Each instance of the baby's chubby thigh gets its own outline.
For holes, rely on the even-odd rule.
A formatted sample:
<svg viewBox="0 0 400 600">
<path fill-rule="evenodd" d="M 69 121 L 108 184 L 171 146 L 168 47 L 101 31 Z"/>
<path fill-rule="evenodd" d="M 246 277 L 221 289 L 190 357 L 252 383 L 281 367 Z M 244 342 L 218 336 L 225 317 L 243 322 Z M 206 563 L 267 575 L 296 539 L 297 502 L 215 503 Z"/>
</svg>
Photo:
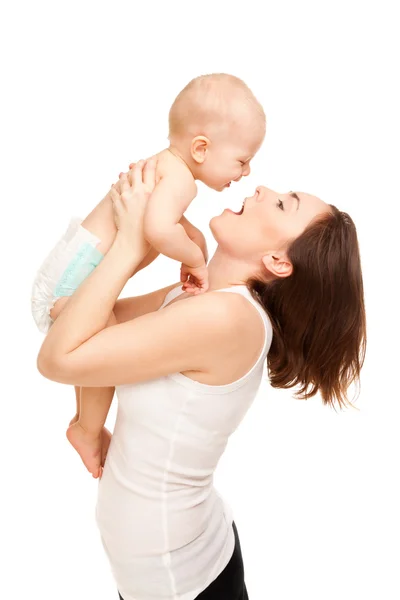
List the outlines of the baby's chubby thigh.
<svg viewBox="0 0 400 600">
<path fill-rule="evenodd" d="M 38 271 L 33 285 L 31 303 L 33 317 L 40 331 L 47 333 L 52 323 L 61 311 L 70 297 L 101 261 L 104 255 L 99 249 L 102 245 L 101 240 L 87 229 L 81 226 L 81 219 L 73 219 L 63 236 L 49 254 Z"/>
<path fill-rule="evenodd" d="M 61 297 L 57 299 L 56 299 L 54 304 L 49 313 L 52 322 L 54 322 L 62 311 L 68 302 L 69 301 L 69 297 Z"/>
</svg>

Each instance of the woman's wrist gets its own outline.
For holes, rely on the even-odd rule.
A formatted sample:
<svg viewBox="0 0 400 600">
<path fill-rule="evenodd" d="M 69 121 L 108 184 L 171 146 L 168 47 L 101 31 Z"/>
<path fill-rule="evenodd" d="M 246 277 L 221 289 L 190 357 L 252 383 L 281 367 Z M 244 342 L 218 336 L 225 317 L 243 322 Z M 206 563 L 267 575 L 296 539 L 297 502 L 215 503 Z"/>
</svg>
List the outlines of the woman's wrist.
<svg viewBox="0 0 400 600">
<path fill-rule="evenodd" d="M 135 270 L 147 255 L 150 247 L 145 247 L 141 241 L 135 244 L 134 240 L 125 238 L 127 237 L 118 231 L 112 245 L 113 253 L 118 254 L 120 262 L 125 265 L 128 270 L 131 269 L 131 274 L 133 270 Z"/>
</svg>

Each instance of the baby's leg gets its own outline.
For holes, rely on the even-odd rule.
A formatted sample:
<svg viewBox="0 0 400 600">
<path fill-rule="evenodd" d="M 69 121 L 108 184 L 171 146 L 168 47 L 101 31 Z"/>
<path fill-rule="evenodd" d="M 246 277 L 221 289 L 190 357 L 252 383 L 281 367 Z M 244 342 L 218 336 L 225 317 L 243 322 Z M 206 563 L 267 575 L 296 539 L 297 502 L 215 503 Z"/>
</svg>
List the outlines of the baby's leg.
<svg viewBox="0 0 400 600">
<path fill-rule="evenodd" d="M 100 387 L 88 388 L 75 386 L 75 391 L 77 406 L 77 413 L 71 421 L 66 433 L 68 440 L 77 451 L 89 472 L 96 478 L 100 476 L 105 457 L 111 438 L 110 432 L 104 427 L 114 393 L 114 387 L 98 388 Z M 55 320 L 69 301 L 68 296 L 58 300 L 51 312 L 51 318 Z M 118 323 L 113 313 L 108 321 L 107 327 Z"/>
<path fill-rule="evenodd" d="M 80 425 L 73 428 L 70 427 L 79 421 L 80 409 L 80 401 L 82 390 L 86 389 L 79 386 L 75 386 L 76 404 L 76 413 L 69 423 L 69 428 L 67 431 L 67 438 L 77 450 L 76 446 L 81 444 L 79 443 L 80 438 L 90 438 L 90 435 L 86 434 L 84 429 Z M 112 435 L 106 427 L 102 427 L 100 443 L 101 443 L 101 461 L 100 474 L 101 474 L 111 440 Z M 88 467 L 97 467 L 98 461 L 97 457 L 99 453 L 97 446 L 93 453 L 93 448 L 91 449 L 90 453 L 95 455 L 94 465 L 87 465 L 86 457 L 83 462 L 91 473 L 94 469 Z M 96 402 L 99 395 L 99 393 L 95 396 Z M 93 439 L 89 444 L 93 446 Z M 112 397 L 111 395 L 110 405 L 112 401 Z M 100 388 L 97 388 L 97 393 Z"/>
<path fill-rule="evenodd" d="M 108 388 L 75 388 L 77 411 L 67 431 L 67 438 L 78 452 L 88 470 L 96 477 L 100 476 L 102 461 L 101 451 L 105 434 L 107 439 L 111 435 L 103 429 L 115 389 L 110 387 Z M 68 302 L 70 297 L 95 266 L 108 251 L 116 235 L 116 231 L 110 198 L 106 197 L 95 208 L 81 224 L 81 235 L 82 243 L 86 241 L 84 231 L 88 232 L 97 238 L 98 242 L 94 251 L 85 243 L 78 247 L 79 261 L 74 257 L 56 287 L 55 295 L 59 297 L 50 312 L 50 316 L 53 321 L 57 318 Z M 107 326 L 116 324 L 116 317 L 112 314 Z"/>
<path fill-rule="evenodd" d="M 66 433 L 68 440 L 78 453 L 86 467 L 93 477 L 97 478 L 101 476 L 105 459 L 111 439 L 111 434 L 105 427 L 106 420 L 112 401 L 115 387 L 95 387 L 91 388 L 87 387 L 80 387 L 80 407 L 78 420 L 70 425 Z M 107 324 L 107 327 L 118 323 L 113 313 Z"/>
<path fill-rule="evenodd" d="M 75 390 L 76 406 L 76 413 L 69 423 L 71 425 L 77 421 L 78 421 L 79 417 L 80 409 L 80 403 L 81 387 L 79 386 L 75 386 Z"/>
</svg>

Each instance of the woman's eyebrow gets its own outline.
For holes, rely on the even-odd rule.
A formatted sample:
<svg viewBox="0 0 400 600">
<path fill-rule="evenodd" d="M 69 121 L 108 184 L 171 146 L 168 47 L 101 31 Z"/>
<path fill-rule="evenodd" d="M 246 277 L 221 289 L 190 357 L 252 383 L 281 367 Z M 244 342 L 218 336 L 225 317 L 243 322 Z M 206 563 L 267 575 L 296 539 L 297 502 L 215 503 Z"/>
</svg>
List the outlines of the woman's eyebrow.
<svg viewBox="0 0 400 600">
<path fill-rule="evenodd" d="M 289 195 L 295 199 L 296 199 L 298 204 L 297 205 L 297 211 L 299 208 L 300 202 L 300 198 L 298 196 L 295 192 L 290 192 Z"/>
</svg>

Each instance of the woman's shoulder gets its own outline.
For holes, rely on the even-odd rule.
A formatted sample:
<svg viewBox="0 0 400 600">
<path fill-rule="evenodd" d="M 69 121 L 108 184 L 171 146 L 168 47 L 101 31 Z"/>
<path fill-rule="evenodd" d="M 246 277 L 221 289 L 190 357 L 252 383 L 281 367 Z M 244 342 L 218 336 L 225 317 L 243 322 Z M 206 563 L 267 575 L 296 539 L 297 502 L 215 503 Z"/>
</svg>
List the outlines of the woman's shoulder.
<svg viewBox="0 0 400 600">
<path fill-rule="evenodd" d="M 260 329 L 260 316 L 254 306 L 244 294 L 219 290 L 195 296 L 183 298 L 176 297 L 163 310 L 175 310 L 177 320 L 181 319 L 183 323 L 192 322 L 196 329 L 213 327 L 217 330 L 219 335 L 224 335 L 224 337 L 233 338 L 242 335 L 246 337 L 254 331 Z M 169 293 L 175 296 L 179 286 L 175 286 Z"/>
<path fill-rule="evenodd" d="M 192 353 L 195 358 L 196 374 L 193 378 L 198 380 L 198 372 L 204 373 L 199 381 L 212 385 L 222 385 L 234 380 L 248 372 L 258 359 L 263 349 L 268 343 L 269 336 L 266 322 L 262 323 L 260 317 L 260 313 L 245 294 L 220 291 L 209 292 L 180 301 L 166 307 L 166 311 L 171 311 L 169 316 L 184 338 L 180 346 L 180 351 Z M 188 371 L 193 372 L 193 365 Z"/>
</svg>

